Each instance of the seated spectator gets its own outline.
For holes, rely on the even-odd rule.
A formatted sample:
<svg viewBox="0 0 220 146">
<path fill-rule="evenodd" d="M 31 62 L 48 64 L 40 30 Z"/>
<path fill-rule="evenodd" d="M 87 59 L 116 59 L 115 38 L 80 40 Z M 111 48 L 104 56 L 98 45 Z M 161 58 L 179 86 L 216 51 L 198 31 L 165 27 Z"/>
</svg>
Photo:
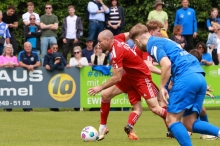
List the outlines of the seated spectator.
<svg viewBox="0 0 220 146">
<path fill-rule="evenodd" d="M 107 55 L 104 53 L 102 53 L 102 49 L 98 46 L 100 45 L 96 45 L 94 48 L 94 53 L 91 57 L 92 64 L 95 65 L 107 65 L 108 63 L 108 51 L 107 53 L 106 51 Z"/>
<path fill-rule="evenodd" d="M 9 68 L 13 68 L 18 66 L 18 64 L 17 57 L 13 55 L 13 48 L 11 44 L 7 44 L 4 48 L 3 53 L 0 57 L 0 67 Z M 12 109 L 4 109 L 4 111 L 12 111 Z"/>
<path fill-rule="evenodd" d="M 56 43 L 52 43 L 51 45 L 51 49 L 49 49 L 47 55 L 45 55 L 43 65 L 47 70 L 53 71 L 55 69 L 59 69 L 59 70 L 61 69 L 59 65 L 60 65 L 60 63 L 65 67 L 69 68 L 70 67 L 66 60 L 65 59 L 62 54 L 58 53 L 58 45 Z M 51 65 L 55 62 L 54 58 L 55 60 L 57 54 L 60 57 L 60 59 L 56 61 L 56 64 L 57 65 Z M 54 54 L 55 52 L 56 54 Z"/>
<path fill-rule="evenodd" d="M 24 45 L 24 51 L 21 51 L 18 56 L 18 61 L 20 66 L 27 69 L 27 70 L 32 71 L 35 69 L 33 68 L 39 67 L 41 65 L 40 62 L 38 54 L 36 52 L 32 51 L 32 48 L 31 43 L 27 42 L 25 42 Z M 26 109 L 22 109 L 27 112 L 33 111 L 33 109 L 31 108 L 24 108 Z"/>
<path fill-rule="evenodd" d="M 31 14 L 29 18 L 30 22 L 27 26 L 26 24 L 24 28 L 25 41 L 30 42 L 32 46 L 32 50 L 36 52 L 37 52 L 38 55 L 40 55 L 40 38 L 42 34 L 41 28 L 40 26 L 36 24 L 36 18 L 34 14 Z"/>
<path fill-rule="evenodd" d="M 173 35 L 170 39 L 179 44 L 180 44 L 180 45 L 184 50 L 186 48 L 187 44 L 185 37 L 181 35 L 182 33 L 182 26 L 177 24 L 178 25 L 174 26 L 173 31 Z"/>
<path fill-rule="evenodd" d="M 217 23 L 212 22 L 212 26 L 214 31 L 215 32 L 210 35 L 209 36 L 206 44 L 208 48 L 208 51 L 206 52 L 210 53 L 215 64 L 216 65 L 218 65 L 220 60 L 220 25 Z"/>
<path fill-rule="evenodd" d="M 87 47 L 86 48 L 82 50 L 82 56 L 87 58 L 88 62 L 90 66 L 92 65 L 91 60 L 91 56 L 94 52 L 93 44 L 93 40 L 89 38 L 87 38 L 86 41 L 86 45 Z M 74 54 L 73 55 L 74 57 Z"/>
<path fill-rule="evenodd" d="M 3 14 L 0 10 L 0 32 L 1 30 L 0 39 L 0 55 L 2 55 L 4 47 L 4 46 L 6 43 L 9 44 L 10 40 L 9 38 L 11 37 L 9 32 L 8 25 L 2 21 L 3 15 Z"/>
<path fill-rule="evenodd" d="M 73 54 L 74 52 L 74 57 L 71 58 L 69 62 L 69 65 L 72 67 L 77 67 L 82 68 L 84 66 L 89 66 L 88 61 L 86 57 L 82 57 L 82 51 L 80 46 L 76 46 L 75 48 L 74 46 Z"/>
<path fill-rule="evenodd" d="M 201 65 L 204 65 L 209 66 L 214 64 L 214 63 L 210 54 L 208 53 L 207 52 L 207 47 L 205 43 L 203 42 L 199 42 L 196 47 L 196 48 L 202 55 Z"/>
</svg>

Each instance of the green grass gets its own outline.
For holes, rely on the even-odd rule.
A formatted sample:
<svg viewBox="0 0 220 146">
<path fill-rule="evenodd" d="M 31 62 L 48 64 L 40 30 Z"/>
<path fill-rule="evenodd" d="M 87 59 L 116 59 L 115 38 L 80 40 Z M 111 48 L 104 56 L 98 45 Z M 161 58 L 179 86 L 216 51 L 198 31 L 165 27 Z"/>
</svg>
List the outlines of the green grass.
<svg viewBox="0 0 220 146">
<path fill-rule="evenodd" d="M 175 139 L 170 139 L 165 137 L 166 129 L 163 122 L 160 117 L 153 114 L 149 111 L 144 111 L 142 115 L 135 126 L 135 130 L 138 135 L 140 139 L 139 141 L 129 141 L 126 135 L 123 130 L 123 128 L 126 123 L 129 112 L 110 112 L 108 123 L 108 127 L 110 131 L 104 140 L 99 142 L 83 142 L 80 137 L 81 130 L 86 126 L 92 125 L 98 129 L 99 123 L 99 112 L 91 112 L 87 111 L 83 112 L 64 112 L 66 111 L 58 112 L 49 112 L 36 111 L 27 113 L 25 112 L 16 112 L 16 110 L 13 112 L 0 112 L 0 146 L 137 146 L 141 145 L 152 146 L 177 146 L 178 144 Z M 212 141 L 208 141 L 199 139 L 199 134 L 194 134 L 191 136 L 194 146 L 215 146 L 220 145 L 220 140 Z M 220 115 L 218 110 L 208 110 L 209 118 L 210 122 L 220 127 Z"/>
</svg>

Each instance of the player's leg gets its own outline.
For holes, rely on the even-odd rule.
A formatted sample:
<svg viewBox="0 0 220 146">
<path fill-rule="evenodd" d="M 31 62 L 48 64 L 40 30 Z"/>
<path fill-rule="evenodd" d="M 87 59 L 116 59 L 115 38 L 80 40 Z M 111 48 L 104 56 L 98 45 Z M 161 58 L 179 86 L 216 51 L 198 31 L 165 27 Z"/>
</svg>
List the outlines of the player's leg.
<svg viewBox="0 0 220 146">
<path fill-rule="evenodd" d="M 124 130 L 127 134 L 129 139 L 132 140 L 137 140 L 139 139 L 137 135 L 135 133 L 133 129 L 133 128 L 136 123 L 138 119 L 141 115 L 143 110 L 141 103 L 141 97 L 136 90 L 133 87 L 127 92 L 128 96 L 130 102 L 133 107 L 134 110 L 130 113 L 128 119 L 127 124 L 124 128 Z"/>
<path fill-rule="evenodd" d="M 112 98 L 119 94 L 123 93 L 123 91 L 122 91 L 115 85 L 113 86 L 108 88 L 104 90 L 103 91 L 101 95 L 102 99 L 101 97 L 101 102 L 100 117 L 101 117 L 100 121 L 99 134 L 99 139 L 97 140 L 101 140 L 104 139 L 104 136 L 108 130 L 106 125 L 107 123 L 107 119 L 109 114 L 110 108 L 110 103 Z"/>
<path fill-rule="evenodd" d="M 202 110 L 200 114 L 200 120 L 203 121 L 209 122 L 207 113 L 205 107 L 203 105 Z"/>
</svg>

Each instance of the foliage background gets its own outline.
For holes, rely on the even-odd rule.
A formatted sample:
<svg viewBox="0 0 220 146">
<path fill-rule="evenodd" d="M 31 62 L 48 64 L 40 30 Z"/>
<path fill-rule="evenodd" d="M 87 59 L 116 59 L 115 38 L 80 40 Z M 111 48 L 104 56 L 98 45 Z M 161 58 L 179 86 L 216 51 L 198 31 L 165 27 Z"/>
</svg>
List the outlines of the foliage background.
<svg viewBox="0 0 220 146">
<path fill-rule="evenodd" d="M 145 23 L 147 21 L 148 13 L 155 8 L 153 8 L 154 0 L 119 0 L 119 1 L 125 12 L 125 19 L 126 25 L 123 31 L 127 31 L 135 24 L 139 22 Z M 88 23 L 85 19 L 85 11 L 89 0 L 48 0 L 48 2 L 53 4 L 53 13 L 58 16 L 59 22 L 58 38 L 58 43 L 61 50 L 62 46 L 62 41 L 59 36 L 61 35 L 61 28 L 62 22 L 64 17 L 68 16 L 67 6 L 71 4 L 74 5 L 76 10 L 76 14 L 82 18 L 84 27 L 84 34 L 81 43 L 82 48 L 86 45 L 83 43 L 88 35 Z M 198 36 L 195 40 L 195 42 L 202 41 L 206 42 L 207 38 L 207 31 L 205 22 L 208 17 L 213 6 L 218 8 L 220 4 L 220 0 L 189 0 L 190 6 L 196 10 L 198 25 Z M 16 12 L 19 17 L 19 27 L 15 30 L 20 51 L 23 47 L 23 42 L 24 44 L 23 35 L 23 27 L 22 16 L 27 10 L 27 5 L 26 5 L 28 1 L 24 0 L 1 0 L 0 10 L 4 12 L 6 11 L 9 4 L 12 4 L 16 6 Z M 168 12 L 169 22 L 169 30 L 168 32 L 170 36 L 172 33 L 174 19 L 176 10 L 181 7 L 180 0 L 164 0 L 165 5 L 163 7 L 164 11 Z M 35 5 L 35 12 L 42 16 L 45 12 L 44 8 L 46 3 L 45 0 L 31 0 Z M 108 0 L 103 0 L 107 6 L 108 4 Z"/>
</svg>

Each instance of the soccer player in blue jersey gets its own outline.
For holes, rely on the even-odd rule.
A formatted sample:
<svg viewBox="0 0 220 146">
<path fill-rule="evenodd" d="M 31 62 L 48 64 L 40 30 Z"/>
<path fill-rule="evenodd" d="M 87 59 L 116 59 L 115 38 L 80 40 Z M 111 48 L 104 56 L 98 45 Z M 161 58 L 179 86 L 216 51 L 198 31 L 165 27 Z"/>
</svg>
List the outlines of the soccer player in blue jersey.
<svg viewBox="0 0 220 146">
<path fill-rule="evenodd" d="M 168 112 L 166 120 L 170 130 L 181 146 L 192 146 L 192 143 L 188 134 L 187 130 L 196 133 L 207 134 L 216 136 L 220 138 L 220 128 L 212 125 L 210 123 L 199 120 L 198 117 L 200 114 L 202 106 L 206 92 L 207 85 L 204 76 L 204 72 L 199 62 L 195 57 L 184 50 L 176 43 L 168 39 L 155 37 L 150 35 L 146 26 L 142 24 L 137 24 L 130 30 L 129 35 L 130 37 L 141 50 L 149 53 L 161 66 L 161 76 L 160 89 L 161 97 L 165 99 L 169 96 L 167 110 Z M 165 86 L 171 76 L 173 79 L 173 85 L 168 96 L 168 93 Z M 183 125 L 180 121 L 183 116 Z"/>
</svg>

